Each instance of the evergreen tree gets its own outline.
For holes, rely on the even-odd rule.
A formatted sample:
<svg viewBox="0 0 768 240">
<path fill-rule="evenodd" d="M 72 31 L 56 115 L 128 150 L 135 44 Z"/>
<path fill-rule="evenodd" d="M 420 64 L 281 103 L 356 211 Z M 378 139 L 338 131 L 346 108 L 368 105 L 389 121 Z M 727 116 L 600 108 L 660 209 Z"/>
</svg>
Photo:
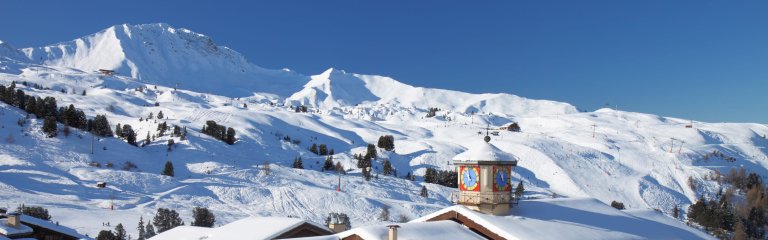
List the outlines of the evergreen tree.
<svg viewBox="0 0 768 240">
<path fill-rule="evenodd" d="M 82 96 L 86 96 L 86 90 L 83 90 L 81 94 Z"/>
<path fill-rule="evenodd" d="M 611 206 L 619 210 L 624 210 L 625 208 L 624 204 L 621 202 L 615 201 L 615 200 L 611 202 Z"/>
<path fill-rule="evenodd" d="M 523 195 L 525 190 L 522 181 L 520 181 L 516 187 L 514 193 L 515 198 L 520 199 L 521 199 Z"/>
<path fill-rule="evenodd" d="M 234 129 L 230 127 L 229 127 L 226 132 L 226 137 L 225 142 L 230 145 L 232 145 L 235 143 L 236 139 L 236 133 Z"/>
<path fill-rule="evenodd" d="M 174 177 L 174 168 L 172 163 L 170 162 L 172 161 L 167 161 L 165 164 L 164 168 L 161 174 L 167 176 Z"/>
<path fill-rule="evenodd" d="M 317 147 L 317 145 L 313 143 L 309 150 L 311 152 L 317 155 L 318 154 L 319 154 Z"/>
<path fill-rule="evenodd" d="M 179 137 L 181 136 L 181 128 L 179 126 L 175 125 L 174 124 L 173 129 L 172 136 Z"/>
<path fill-rule="evenodd" d="M 122 126 L 122 134 L 124 138 L 130 144 L 136 146 L 136 134 L 132 128 L 132 126 L 128 124 L 126 124 Z"/>
<path fill-rule="evenodd" d="M 175 143 L 173 139 L 169 139 L 167 145 L 167 151 L 171 151 Z"/>
<path fill-rule="evenodd" d="M 326 159 L 322 168 L 323 171 L 332 170 L 334 170 L 334 166 L 333 157 L 331 156 L 327 156 Z"/>
<path fill-rule="evenodd" d="M 51 216 L 46 208 L 41 207 L 37 206 L 27 206 L 23 204 L 17 208 L 17 212 L 26 215 L 45 220 L 50 220 Z"/>
<path fill-rule="evenodd" d="M 126 231 L 124 227 L 120 222 L 115 228 L 114 232 L 115 236 L 115 239 L 120 240 L 126 240 L 127 236 L 127 235 Z"/>
<path fill-rule="evenodd" d="M 117 240 L 117 236 L 111 231 L 107 230 L 101 230 L 98 235 L 97 234 L 96 240 Z"/>
<path fill-rule="evenodd" d="M 148 222 L 146 225 L 146 227 L 145 238 L 148 239 L 155 236 L 156 234 L 154 228 L 154 227 L 151 222 Z"/>
<path fill-rule="evenodd" d="M 673 209 L 673 213 L 672 214 L 675 219 L 679 219 L 679 212 L 680 210 L 678 206 L 676 204 Z"/>
<path fill-rule="evenodd" d="M 188 133 L 187 130 L 186 126 L 183 127 L 180 137 L 180 140 L 184 141 L 185 139 L 186 141 L 187 133 Z"/>
<path fill-rule="evenodd" d="M 56 119 L 53 117 L 46 117 L 42 128 L 43 132 L 47 134 L 45 135 L 50 138 L 56 136 L 57 134 L 57 128 Z"/>
<path fill-rule="evenodd" d="M 384 160 L 383 166 L 382 169 L 382 174 L 386 176 L 390 175 L 394 172 L 393 171 L 391 164 L 389 160 Z"/>
<path fill-rule="evenodd" d="M 376 150 L 376 146 L 375 146 L 372 144 L 368 144 L 367 147 L 366 155 L 365 156 L 371 159 L 376 159 L 377 155 Z"/>
<path fill-rule="evenodd" d="M 149 144 L 151 143 L 150 134 L 148 130 L 144 143 L 143 144 L 144 146 Z"/>
<path fill-rule="evenodd" d="M 122 138 L 123 136 L 122 131 L 122 127 L 120 123 L 118 123 L 115 128 L 115 136 Z"/>
<path fill-rule="evenodd" d="M 303 161 L 302 161 L 301 157 L 296 157 L 294 160 L 293 164 L 293 168 L 300 169 L 304 169 L 303 165 Z"/>
<path fill-rule="evenodd" d="M 328 150 L 326 145 L 324 144 L 320 144 L 318 147 L 318 151 L 319 155 L 323 156 L 328 155 Z"/>
<path fill-rule="evenodd" d="M 213 227 L 215 222 L 215 217 L 213 213 L 206 208 L 196 207 L 193 210 L 193 221 L 190 226 L 207 227 Z"/>
<path fill-rule="evenodd" d="M 111 128 L 107 119 L 105 115 L 98 115 L 92 120 L 91 132 L 96 135 L 102 137 L 109 137 L 113 136 L 113 134 Z M 123 134 L 125 134 L 125 132 L 123 129 Z"/>
<path fill-rule="evenodd" d="M 336 172 L 340 174 L 346 174 L 346 171 L 345 171 L 343 166 L 340 161 L 338 162 L 336 162 L 335 167 Z"/>
<path fill-rule="evenodd" d="M 137 227 L 138 236 L 137 240 L 145 240 L 146 238 L 146 234 L 145 227 L 143 219 L 143 216 L 141 216 Z"/>
<path fill-rule="evenodd" d="M 420 193 L 420 196 L 426 198 L 428 198 L 428 188 L 427 190 L 426 186 L 422 186 Z"/>
<path fill-rule="evenodd" d="M 427 167 L 424 177 L 424 181 L 428 183 L 437 183 L 437 172 L 435 168 L 429 167 L 428 169 Z"/>
<path fill-rule="evenodd" d="M 176 211 L 174 210 L 163 208 L 159 208 L 153 220 L 153 224 L 157 227 L 157 233 L 161 233 L 176 227 L 178 226 L 185 225 L 181 219 Z"/>
<path fill-rule="evenodd" d="M 385 205 L 383 207 L 382 205 L 381 211 L 378 217 L 378 220 L 381 221 L 389 221 L 390 219 L 389 207 Z"/>
<path fill-rule="evenodd" d="M 163 119 L 164 117 L 164 115 L 162 111 L 159 111 L 157 115 L 158 120 L 159 119 Z"/>
</svg>

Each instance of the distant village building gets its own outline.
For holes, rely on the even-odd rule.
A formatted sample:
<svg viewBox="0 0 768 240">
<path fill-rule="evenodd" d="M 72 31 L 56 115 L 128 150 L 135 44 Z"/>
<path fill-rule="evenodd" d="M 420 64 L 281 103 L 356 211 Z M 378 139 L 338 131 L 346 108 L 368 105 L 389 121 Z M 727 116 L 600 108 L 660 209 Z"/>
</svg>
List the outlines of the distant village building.
<svg viewBox="0 0 768 240">
<path fill-rule="evenodd" d="M 99 68 L 98 72 L 104 75 L 109 76 L 113 76 L 115 72 L 114 70 L 100 69 Z"/>
<path fill-rule="evenodd" d="M 80 234 L 73 229 L 48 221 L 21 214 L 13 212 L 4 215 L 0 215 L 0 239 L 30 239 L 53 240 L 67 240 L 92 239 L 88 237 Z"/>
<path fill-rule="evenodd" d="M 329 229 L 331 229 L 334 233 L 338 233 L 349 230 L 351 225 L 349 219 L 347 215 L 342 213 L 330 213 L 325 222 Z"/>
</svg>

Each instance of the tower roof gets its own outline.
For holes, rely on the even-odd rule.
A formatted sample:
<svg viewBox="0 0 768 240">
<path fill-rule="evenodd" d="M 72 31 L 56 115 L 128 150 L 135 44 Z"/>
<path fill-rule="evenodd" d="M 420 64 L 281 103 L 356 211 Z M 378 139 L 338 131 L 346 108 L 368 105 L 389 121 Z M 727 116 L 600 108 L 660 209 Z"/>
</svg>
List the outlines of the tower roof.
<svg viewBox="0 0 768 240">
<path fill-rule="evenodd" d="M 519 159 L 515 155 L 505 152 L 488 142 L 476 141 L 469 146 L 467 150 L 457 155 L 453 159 L 453 161 L 462 162 L 489 161 L 506 161 L 515 162 Z"/>
</svg>

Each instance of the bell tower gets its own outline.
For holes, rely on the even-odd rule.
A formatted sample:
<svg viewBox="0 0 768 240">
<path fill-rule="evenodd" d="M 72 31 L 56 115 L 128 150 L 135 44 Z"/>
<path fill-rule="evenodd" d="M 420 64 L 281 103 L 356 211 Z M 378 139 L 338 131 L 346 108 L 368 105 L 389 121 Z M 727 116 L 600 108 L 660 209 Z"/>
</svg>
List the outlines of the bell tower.
<svg viewBox="0 0 768 240">
<path fill-rule="evenodd" d="M 510 179 L 511 172 L 517 164 L 518 158 L 511 154 L 504 152 L 490 143 L 490 137 L 486 134 L 483 142 L 479 141 L 470 146 L 468 150 L 455 156 L 452 163 L 458 167 L 458 184 L 460 189 L 458 203 L 474 210 L 484 213 L 494 215 L 507 215 L 513 201 L 511 192 L 512 186 Z"/>
</svg>

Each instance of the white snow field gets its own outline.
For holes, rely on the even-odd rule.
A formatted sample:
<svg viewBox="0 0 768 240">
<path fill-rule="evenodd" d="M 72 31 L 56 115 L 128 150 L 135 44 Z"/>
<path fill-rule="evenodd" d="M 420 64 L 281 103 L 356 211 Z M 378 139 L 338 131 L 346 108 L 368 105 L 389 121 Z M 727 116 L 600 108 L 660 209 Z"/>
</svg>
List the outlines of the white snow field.
<svg viewBox="0 0 768 240">
<path fill-rule="evenodd" d="M 451 159 L 483 136 L 478 133 L 485 127 L 497 128 L 519 121 L 522 132 L 499 131 L 490 143 L 520 159 L 513 177 L 525 184 L 528 198 L 593 198 L 602 202 L 621 201 L 628 207 L 627 214 L 650 221 L 669 221 L 635 213 L 655 209 L 668 215 L 676 205 L 685 208 L 703 194 L 711 196 L 721 188 L 709 175 L 741 166 L 763 175 L 768 175 L 766 151 L 768 126 L 754 123 L 710 123 L 609 109 L 581 113 L 568 103 L 528 99 L 508 94 L 474 94 L 409 86 L 388 77 L 354 74 L 334 69 L 310 77 L 288 70 L 270 70 L 255 66 L 234 50 L 217 45 L 207 36 L 161 24 L 118 25 L 70 42 L 18 50 L 0 42 L 0 84 L 7 86 L 16 81 L 16 86 L 32 96 L 55 97 L 59 106 L 76 105 L 90 118 L 105 113 L 111 124 L 131 124 L 140 143 L 147 134 L 156 134 L 158 122 L 188 127 L 188 140 L 174 139 L 176 146 L 167 152 L 168 133 L 144 147 L 134 147 L 117 138 L 98 138 L 75 129 L 69 136 L 45 137 L 41 130 L 42 120 L 31 118 L 22 126 L 16 123 L 27 113 L 0 102 L 0 200 L 11 208 L 21 204 L 47 206 L 55 220 L 92 237 L 105 228 L 102 222 L 123 223 L 133 234 L 140 215 L 148 222 L 158 207 L 175 208 L 188 224 L 193 206 L 207 207 L 216 214 L 218 226 L 249 216 L 296 217 L 321 223 L 330 211 L 348 213 L 355 228 L 376 224 L 379 209 L 389 206 L 391 215 L 415 219 L 449 206 L 454 189 L 400 178 L 410 171 L 422 176 L 428 166 L 452 170 Z M 365 152 L 366 143 L 375 143 L 382 134 L 395 136 L 395 152 L 380 151 L 374 169 L 380 171 L 382 159 L 389 159 L 400 177 L 381 176 L 366 183 L 351 155 Z M 334 161 L 340 161 L 349 172 L 345 175 L 319 171 L 325 158 L 307 151 L 312 144 L 324 144 L 335 150 Z M 208 119 L 237 130 L 238 141 L 233 146 L 199 133 Z M 176 177 L 159 175 L 167 159 L 174 163 Z M 618 234 L 635 235 L 626 225 L 612 221 Z M 703 158 L 714 150 L 736 159 L 732 162 L 717 157 Z M 525 202 L 517 207 L 520 212 L 532 212 L 536 202 Z M 301 155 L 306 170 L 293 169 L 290 164 Z M 139 121 L 161 110 L 167 119 Z M 302 104 L 309 106 L 308 113 L 295 113 L 290 107 Z M 98 69 L 116 69 L 115 77 L 98 74 Z M 127 172 L 120 168 L 129 160 L 139 168 Z M 425 118 L 429 107 L 440 108 L 435 117 Z M 429 199 L 418 196 L 422 185 L 429 189 Z M 50 91 L 23 86 L 22 82 L 41 85 Z M 698 184 L 695 190 L 688 186 L 689 177 Z M 108 182 L 107 188 L 96 188 L 98 181 Z M 298 143 L 282 141 L 286 136 Z M 269 162 L 269 174 L 262 169 Z M 97 161 L 102 167 L 88 165 Z"/>
</svg>

